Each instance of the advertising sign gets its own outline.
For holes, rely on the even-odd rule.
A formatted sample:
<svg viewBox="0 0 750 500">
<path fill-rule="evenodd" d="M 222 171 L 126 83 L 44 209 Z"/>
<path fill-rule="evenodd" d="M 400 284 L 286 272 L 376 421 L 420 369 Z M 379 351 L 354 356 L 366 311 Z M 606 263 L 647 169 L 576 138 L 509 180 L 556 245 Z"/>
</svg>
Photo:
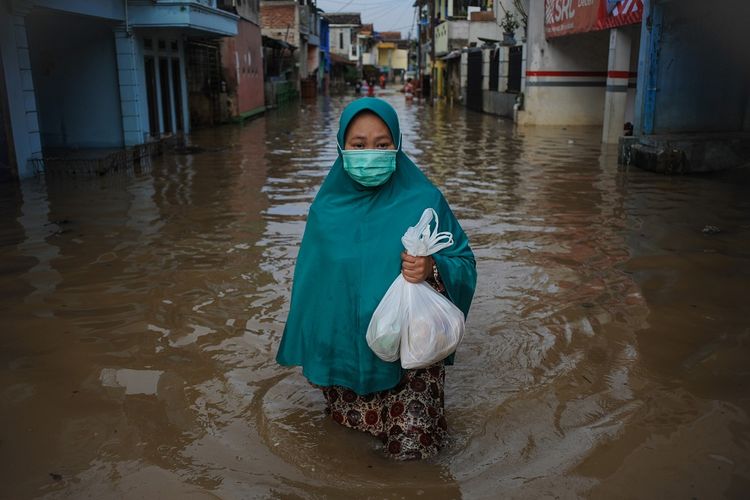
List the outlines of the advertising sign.
<svg viewBox="0 0 750 500">
<path fill-rule="evenodd" d="M 551 38 L 578 33 L 583 33 L 616 27 L 641 22 L 643 7 L 643 0 L 620 0 L 616 2 L 609 0 L 545 0 L 545 33 L 547 38 Z"/>
</svg>

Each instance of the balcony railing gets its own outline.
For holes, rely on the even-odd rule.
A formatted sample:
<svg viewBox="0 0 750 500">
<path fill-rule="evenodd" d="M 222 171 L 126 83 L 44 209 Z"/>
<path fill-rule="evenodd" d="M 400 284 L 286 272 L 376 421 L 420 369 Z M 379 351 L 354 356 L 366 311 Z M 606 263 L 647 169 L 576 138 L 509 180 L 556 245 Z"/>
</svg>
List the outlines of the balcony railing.
<svg viewBox="0 0 750 500">
<path fill-rule="evenodd" d="M 206 36 L 237 36 L 238 29 L 237 24 L 238 16 L 217 7 L 217 0 L 128 0 L 130 26 L 138 28 L 155 28 L 190 29 L 196 32 L 201 32 Z"/>
<path fill-rule="evenodd" d="M 156 0 L 152 3 L 161 4 L 171 4 L 178 3 L 187 4 L 191 3 L 198 4 L 208 7 L 213 8 L 217 8 L 217 0 Z"/>
</svg>

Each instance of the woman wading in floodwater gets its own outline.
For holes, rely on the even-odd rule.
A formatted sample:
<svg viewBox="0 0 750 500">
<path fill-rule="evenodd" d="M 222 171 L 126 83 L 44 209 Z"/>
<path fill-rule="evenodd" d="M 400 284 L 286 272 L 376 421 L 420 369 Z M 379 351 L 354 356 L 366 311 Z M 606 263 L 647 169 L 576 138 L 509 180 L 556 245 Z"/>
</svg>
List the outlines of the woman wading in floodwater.
<svg viewBox="0 0 750 500">
<path fill-rule="evenodd" d="M 444 365 L 453 364 L 453 355 L 425 369 L 404 370 L 398 361 L 389 363 L 378 358 L 368 346 L 364 337 L 374 310 L 400 271 L 408 282 L 417 283 L 425 280 L 467 314 L 472 300 L 476 281 L 475 261 L 466 236 L 442 195 L 401 149 L 401 137 L 397 114 L 384 100 L 363 97 L 348 105 L 341 115 L 337 140 L 339 154 L 311 207 L 295 270 L 290 311 L 277 357 L 281 365 L 301 365 L 308 380 L 323 390 L 327 405 L 326 410 L 339 424 L 380 437 L 389 455 L 397 459 L 427 458 L 437 453 L 443 444 L 447 429 L 444 413 Z M 454 237 L 455 244 L 429 257 L 412 257 L 405 254 L 400 240 L 406 229 L 418 221 L 424 209 L 433 207 L 439 216 L 440 231 L 450 231 Z"/>
</svg>

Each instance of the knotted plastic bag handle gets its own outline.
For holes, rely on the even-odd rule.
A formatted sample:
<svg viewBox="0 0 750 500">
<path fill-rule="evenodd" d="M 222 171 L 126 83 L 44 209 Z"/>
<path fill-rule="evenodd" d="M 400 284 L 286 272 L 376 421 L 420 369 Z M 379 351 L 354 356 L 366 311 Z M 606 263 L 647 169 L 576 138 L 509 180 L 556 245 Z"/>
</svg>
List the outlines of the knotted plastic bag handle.
<svg viewBox="0 0 750 500">
<path fill-rule="evenodd" d="M 439 232 L 439 219 L 437 214 L 433 208 L 426 208 L 417 224 L 407 229 L 401 240 L 408 254 L 414 256 L 429 256 L 454 244 L 453 234 L 447 231 Z M 430 229 L 430 224 L 434 218 L 435 226 L 433 230 Z"/>
</svg>

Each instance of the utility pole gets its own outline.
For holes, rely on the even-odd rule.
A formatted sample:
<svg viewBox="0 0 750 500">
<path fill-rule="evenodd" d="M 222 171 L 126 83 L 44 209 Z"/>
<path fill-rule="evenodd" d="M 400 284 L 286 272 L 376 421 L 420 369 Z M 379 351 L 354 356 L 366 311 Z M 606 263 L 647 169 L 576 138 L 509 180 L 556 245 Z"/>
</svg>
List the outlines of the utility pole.
<svg viewBox="0 0 750 500">
<path fill-rule="evenodd" d="M 432 103 L 435 89 L 434 67 L 435 65 L 435 0 L 429 0 L 430 26 L 430 50 L 431 54 L 430 67 L 430 103 Z"/>
<path fill-rule="evenodd" d="M 422 79 L 422 70 L 421 66 L 422 62 L 422 42 L 421 15 L 421 1 L 415 2 L 415 5 L 417 10 L 416 14 L 417 22 L 417 34 L 416 38 L 417 60 L 417 66 L 416 79 L 421 85 Z"/>
</svg>

